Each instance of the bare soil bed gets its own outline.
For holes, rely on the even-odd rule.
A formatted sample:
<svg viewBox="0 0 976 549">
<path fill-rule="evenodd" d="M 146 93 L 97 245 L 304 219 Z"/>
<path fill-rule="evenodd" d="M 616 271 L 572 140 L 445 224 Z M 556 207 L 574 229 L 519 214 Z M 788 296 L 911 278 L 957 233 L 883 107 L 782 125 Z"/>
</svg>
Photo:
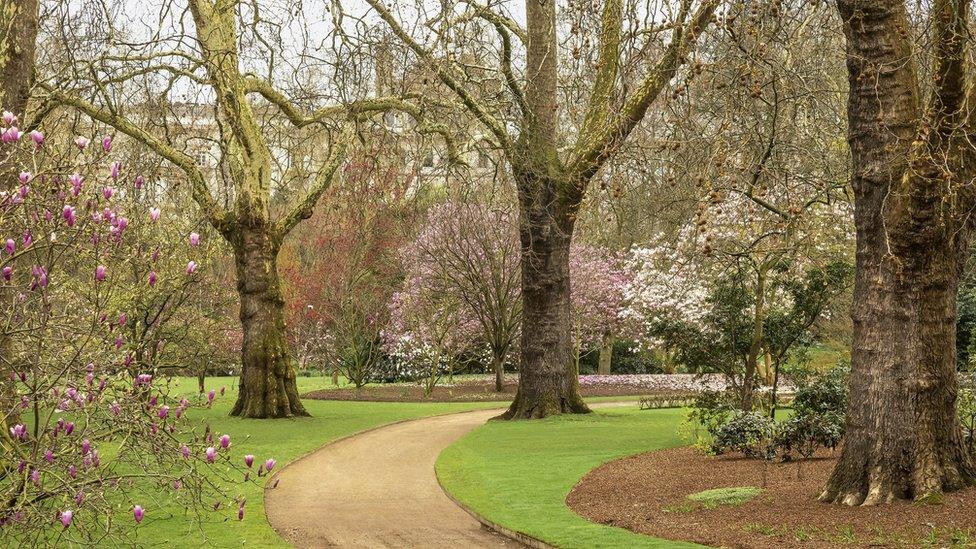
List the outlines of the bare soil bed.
<svg viewBox="0 0 976 549">
<path fill-rule="evenodd" d="M 354 388 L 324 389 L 310 392 L 303 398 L 334 400 L 405 402 L 411 401 L 447 402 L 496 401 L 511 401 L 517 389 L 517 376 L 506 375 L 502 393 L 494 391 L 494 377 L 489 375 L 482 378 L 456 380 L 452 383 L 446 380 L 434 388 L 430 396 L 425 396 L 421 385 L 408 383 L 369 385 L 358 389 Z M 581 393 L 585 397 L 618 396 L 654 396 L 685 397 L 693 395 L 707 386 L 714 388 L 721 383 L 716 376 L 698 377 L 686 374 L 634 375 L 580 376 Z"/>
<path fill-rule="evenodd" d="M 567 503 L 574 511 L 593 521 L 663 538 L 696 542 L 715 547 L 748 548 L 917 547 L 976 547 L 976 488 L 946 495 L 939 506 L 901 502 L 886 506 L 850 508 L 820 503 L 816 499 L 836 460 L 834 454 L 825 450 L 810 460 L 779 464 L 769 464 L 734 456 L 707 457 L 690 446 L 646 453 L 610 462 L 592 471 L 582 479 L 567 497 Z M 762 487 L 762 492 L 747 502 L 734 506 L 705 507 L 689 500 L 687 496 L 709 489 L 746 486 Z"/>
</svg>

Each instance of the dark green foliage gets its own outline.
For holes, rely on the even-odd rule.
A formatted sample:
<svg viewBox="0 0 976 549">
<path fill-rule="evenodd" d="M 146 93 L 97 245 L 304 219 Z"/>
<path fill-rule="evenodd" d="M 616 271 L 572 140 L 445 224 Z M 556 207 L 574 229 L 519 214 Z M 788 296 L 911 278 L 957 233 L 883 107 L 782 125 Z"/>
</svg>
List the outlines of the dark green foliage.
<svg viewBox="0 0 976 549">
<path fill-rule="evenodd" d="M 650 351 L 629 340 L 616 340 L 613 345 L 611 365 L 611 374 L 655 374 L 663 372 L 660 358 Z M 593 374 L 597 373 L 600 353 L 598 349 L 594 349 L 580 355 L 579 370 L 580 375 Z"/>
<path fill-rule="evenodd" d="M 971 270 L 963 279 L 960 284 L 957 296 L 957 314 L 956 335 L 957 365 L 960 370 L 970 370 L 970 358 L 976 344 L 976 338 L 973 333 L 976 329 L 976 273 Z"/>
<path fill-rule="evenodd" d="M 711 451 L 715 454 L 721 454 L 729 452 L 739 452 L 748 457 L 768 459 L 772 458 L 775 454 L 776 449 L 774 443 L 777 427 L 773 420 L 763 413 L 737 410 L 729 416 L 727 421 L 718 428 L 712 441 Z"/>
<path fill-rule="evenodd" d="M 688 419 L 701 425 L 711 437 L 707 450 L 715 454 L 739 452 L 749 457 L 771 459 L 778 456 L 786 461 L 797 455 L 808 458 L 820 447 L 834 448 L 842 441 L 848 397 L 847 377 L 850 369 L 843 365 L 822 374 L 808 371 L 796 372 L 793 377 L 796 388 L 791 416 L 780 422 L 773 421 L 766 413 L 736 410 L 734 393 L 704 392 L 697 399 Z"/>
<path fill-rule="evenodd" d="M 964 381 L 960 389 L 958 403 L 958 415 L 963 428 L 968 447 L 971 453 L 976 453 L 976 374 L 970 374 Z"/>
</svg>

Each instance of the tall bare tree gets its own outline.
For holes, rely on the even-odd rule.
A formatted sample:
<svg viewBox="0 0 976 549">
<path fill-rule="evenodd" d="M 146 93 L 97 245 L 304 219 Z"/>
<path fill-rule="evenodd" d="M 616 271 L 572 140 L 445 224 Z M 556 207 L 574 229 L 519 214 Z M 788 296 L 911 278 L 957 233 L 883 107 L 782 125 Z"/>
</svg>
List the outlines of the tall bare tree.
<svg viewBox="0 0 976 549">
<path fill-rule="evenodd" d="M 672 14 L 670 5 L 653 3 L 624 7 L 624 0 L 604 1 L 592 61 L 596 67 L 580 122 L 566 123 L 576 105 L 562 101 L 558 65 L 560 54 L 556 2 L 532 0 L 525 1 L 526 29 L 495 7 L 466 1 L 456 6 L 446 2 L 438 20 L 448 22 L 437 40 L 451 40 L 451 22 L 478 19 L 497 32 L 497 77 L 505 83 L 509 101 L 504 105 L 493 104 L 480 95 L 462 65 L 464 60 L 435 54 L 420 38 L 414 38 L 382 0 L 366 0 L 397 36 L 414 51 L 418 58 L 434 70 L 442 84 L 459 98 L 461 105 L 488 130 L 506 158 L 517 185 L 520 221 L 523 316 L 520 350 L 520 381 L 516 398 L 502 418 L 539 418 L 562 413 L 584 413 L 590 411 L 579 394 L 571 334 L 569 252 L 576 218 L 590 182 L 640 122 L 652 103 L 677 75 L 699 36 L 711 20 L 719 0 L 705 0 L 695 8 L 690 0 L 682 0 Z M 669 13 L 673 15 L 670 22 L 648 29 L 642 17 Z M 515 64 L 524 45 L 524 68 L 520 78 Z M 570 34 L 581 32 L 581 25 L 571 25 Z M 624 18 L 631 11 L 644 15 Z"/>
<path fill-rule="evenodd" d="M 972 181 L 976 173 L 976 151 L 972 144 L 974 95 L 972 87 L 968 0 L 935 0 L 930 9 L 931 66 L 928 73 L 919 70 L 908 12 L 903 0 L 839 0 L 837 4 L 845 30 L 850 91 L 847 111 L 852 158 L 857 246 L 850 406 L 845 447 L 820 499 L 850 505 L 875 505 L 902 498 L 935 501 L 944 493 L 976 482 L 976 467 L 965 446 L 956 414 L 958 385 L 955 360 L 956 291 L 973 227 L 972 209 L 976 203 Z M 927 101 L 923 104 L 923 82 L 930 82 Z"/>
<path fill-rule="evenodd" d="M 230 245 L 234 254 L 243 334 L 240 392 L 231 415 L 253 418 L 263 418 L 308 415 L 299 399 L 292 354 L 284 334 L 283 298 L 276 262 L 283 240 L 301 220 L 309 218 L 318 200 L 333 182 L 355 133 L 354 127 L 376 113 L 398 108 L 419 119 L 420 108 L 397 97 L 373 97 L 310 108 L 307 103 L 294 101 L 274 85 L 279 53 L 295 45 L 281 42 L 271 47 L 261 29 L 266 23 L 257 1 L 246 6 L 236 0 L 187 0 L 192 27 L 183 21 L 176 22 L 176 39 L 156 36 L 144 44 L 128 37 L 113 44 L 96 60 L 76 60 L 73 75 L 75 89 L 66 91 L 56 76 L 41 84 L 49 101 L 71 107 L 139 142 L 174 165 L 183 174 L 204 217 Z M 139 86 L 139 76 L 156 74 L 171 89 L 176 81 L 204 88 L 218 125 L 217 136 L 210 136 L 220 151 L 222 176 L 231 182 L 227 208 L 212 195 L 209 178 L 192 152 L 173 143 L 165 126 L 154 130 L 156 121 L 126 116 L 133 106 L 113 101 L 108 88 L 114 85 Z M 272 193 L 284 154 L 293 165 L 311 162 L 317 169 L 300 196 L 286 204 L 279 215 L 273 215 Z M 267 121 L 270 111 L 277 111 L 277 120 L 289 128 L 283 132 L 316 141 L 328 154 L 290 155 L 279 146 L 271 146 L 275 126 Z M 261 55 L 268 55 L 265 77 L 259 77 L 244 67 Z M 342 86 L 341 73 L 329 85 Z M 187 27 L 195 29 L 193 36 L 182 34 Z M 274 35 L 281 23 L 264 32 Z M 96 75 L 77 86 L 86 74 Z M 315 71 L 303 66 L 305 77 Z M 169 3 L 160 12 L 170 13 Z M 318 134 L 301 133 L 320 129 Z M 314 57 L 306 52 L 301 59 Z"/>
</svg>

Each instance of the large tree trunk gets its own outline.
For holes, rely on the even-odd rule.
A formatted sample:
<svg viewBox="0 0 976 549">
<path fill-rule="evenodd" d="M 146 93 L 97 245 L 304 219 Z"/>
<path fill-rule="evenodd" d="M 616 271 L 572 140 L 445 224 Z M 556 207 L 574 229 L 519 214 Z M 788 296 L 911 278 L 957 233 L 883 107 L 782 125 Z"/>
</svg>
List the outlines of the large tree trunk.
<svg viewBox="0 0 976 549">
<path fill-rule="evenodd" d="M 520 227 L 523 307 L 518 390 L 514 401 L 502 418 L 507 419 L 541 418 L 562 413 L 586 413 L 590 411 L 580 396 L 577 372 L 574 367 L 574 353 L 571 332 L 571 314 L 569 254 L 573 225 L 572 220 L 560 208 L 558 199 L 550 201 L 552 190 L 559 187 L 558 183 L 523 180 L 519 184 L 520 205 Z"/>
<path fill-rule="evenodd" d="M 961 488 L 976 481 L 976 470 L 965 446 L 956 412 L 957 380 L 955 360 L 955 321 L 958 262 L 953 253 L 942 253 L 915 268 L 899 271 L 893 259 L 881 257 L 885 251 L 859 246 L 857 279 L 855 289 L 854 340 L 852 354 L 851 404 L 848 412 L 846 441 L 840 458 L 821 499 L 851 505 L 886 503 L 894 499 L 938 500 L 942 492 Z"/>
<path fill-rule="evenodd" d="M 38 0 L 0 0 L 0 109 L 12 112 L 20 118 L 22 127 L 33 81 L 36 43 L 38 28 Z M 11 379 L 13 360 L 13 345 L 8 334 L 0 332 L 0 418 L 12 423 L 19 421 L 19 403 L 16 397 L 16 385 Z M 0 190 L 9 191 L 17 186 L 19 170 L 17 165 L 0 166 Z M 0 297 L 5 303 L 8 297 L 5 292 Z"/>
<path fill-rule="evenodd" d="M 976 478 L 972 457 L 964 446 L 956 412 L 957 386 L 955 339 L 956 290 L 972 224 L 953 209 L 972 201 L 960 182 L 968 183 L 973 173 L 970 144 L 953 138 L 965 83 L 963 67 L 965 56 L 956 54 L 967 19 L 965 4 L 941 0 L 933 10 L 936 85 L 927 114 L 920 109 L 916 71 L 911 59 L 907 13 L 902 0 L 839 0 L 838 6 L 844 22 L 850 87 L 848 114 L 853 173 L 857 246 L 853 317 L 854 334 L 847 431 L 841 457 L 820 499 L 850 505 L 873 505 L 904 498 L 936 502 L 943 492 L 972 484 Z"/>
<path fill-rule="evenodd" d="M 33 80 L 36 43 L 38 28 L 38 0 L 0 0 L 0 45 L 0 108 L 9 111 L 22 118 L 25 113 Z"/>
<path fill-rule="evenodd" d="M 285 338 L 284 305 L 276 265 L 278 245 L 265 229 L 241 227 L 233 240 L 237 272 L 239 297 L 241 301 L 240 316 L 244 335 L 242 349 L 242 368 L 237 401 L 231 415 L 250 418 L 273 418 L 308 415 L 299 399 L 293 358 Z"/>
</svg>

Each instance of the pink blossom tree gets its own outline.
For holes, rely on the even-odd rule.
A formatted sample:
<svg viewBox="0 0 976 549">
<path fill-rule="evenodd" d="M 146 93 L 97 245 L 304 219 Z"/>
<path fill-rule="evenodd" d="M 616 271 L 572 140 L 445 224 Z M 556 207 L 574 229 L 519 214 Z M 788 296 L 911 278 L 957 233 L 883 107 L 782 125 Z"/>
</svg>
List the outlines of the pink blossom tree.
<svg viewBox="0 0 976 549">
<path fill-rule="evenodd" d="M 599 374 L 609 374 L 613 341 L 627 328 L 629 319 L 625 313 L 628 297 L 627 291 L 633 276 L 627 269 L 622 257 L 602 247 L 574 244 L 570 254 L 571 290 L 571 303 L 576 366 L 578 372 L 580 356 L 588 350 L 596 348 L 600 350 Z"/>
<path fill-rule="evenodd" d="M 486 203 L 451 201 L 431 208 L 423 228 L 417 237 L 404 251 L 411 272 L 436 288 L 430 288 L 463 309 L 462 316 L 473 319 L 477 326 L 475 337 L 488 348 L 495 377 L 495 391 L 503 391 L 504 365 L 512 352 L 521 324 L 520 263 L 517 222 L 509 212 Z"/>
<path fill-rule="evenodd" d="M 153 226 L 162 222 L 154 207 L 141 212 L 132 209 L 134 192 L 145 181 L 112 160 L 110 137 L 95 145 L 82 136 L 67 148 L 59 148 L 38 131 L 28 136 L 7 122 L 0 151 L 4 161 L 22 162 L 18 187 L 0 194 L 0 225 L 3 229 L 0 263 L 0 291 L 4 305 L 0 319 L 0 361 L 6 374 L 0 430 L 0 537 L 11 544 L 56 545 L 131 544 L 130 535 L 144 517 L 153 515 L 152 503 L 142 500 L 149 489 L 165 493 L 190 509 L 233 497 L 226 488 L 239 481 L 228 435 L 216 436 L 208 429 L 200 433 L 186 417 L 194 403 L 171 393 L 165 379 L 153 374 L 151 363 L 135 359 L 138 348 L 130 330 L 135 300 L 121 282 L 137 263 L 151 264 L 153 270 L 139 281 L 147 294 L 161 290 L 165 280 L 183 288 L 205 275 L 193 265 L 204 260 L 186 247 L 177 249 L 161 240 L 153 241 Z M 164 258 L 192 258 L 174 270 Z"/>
</svg>

